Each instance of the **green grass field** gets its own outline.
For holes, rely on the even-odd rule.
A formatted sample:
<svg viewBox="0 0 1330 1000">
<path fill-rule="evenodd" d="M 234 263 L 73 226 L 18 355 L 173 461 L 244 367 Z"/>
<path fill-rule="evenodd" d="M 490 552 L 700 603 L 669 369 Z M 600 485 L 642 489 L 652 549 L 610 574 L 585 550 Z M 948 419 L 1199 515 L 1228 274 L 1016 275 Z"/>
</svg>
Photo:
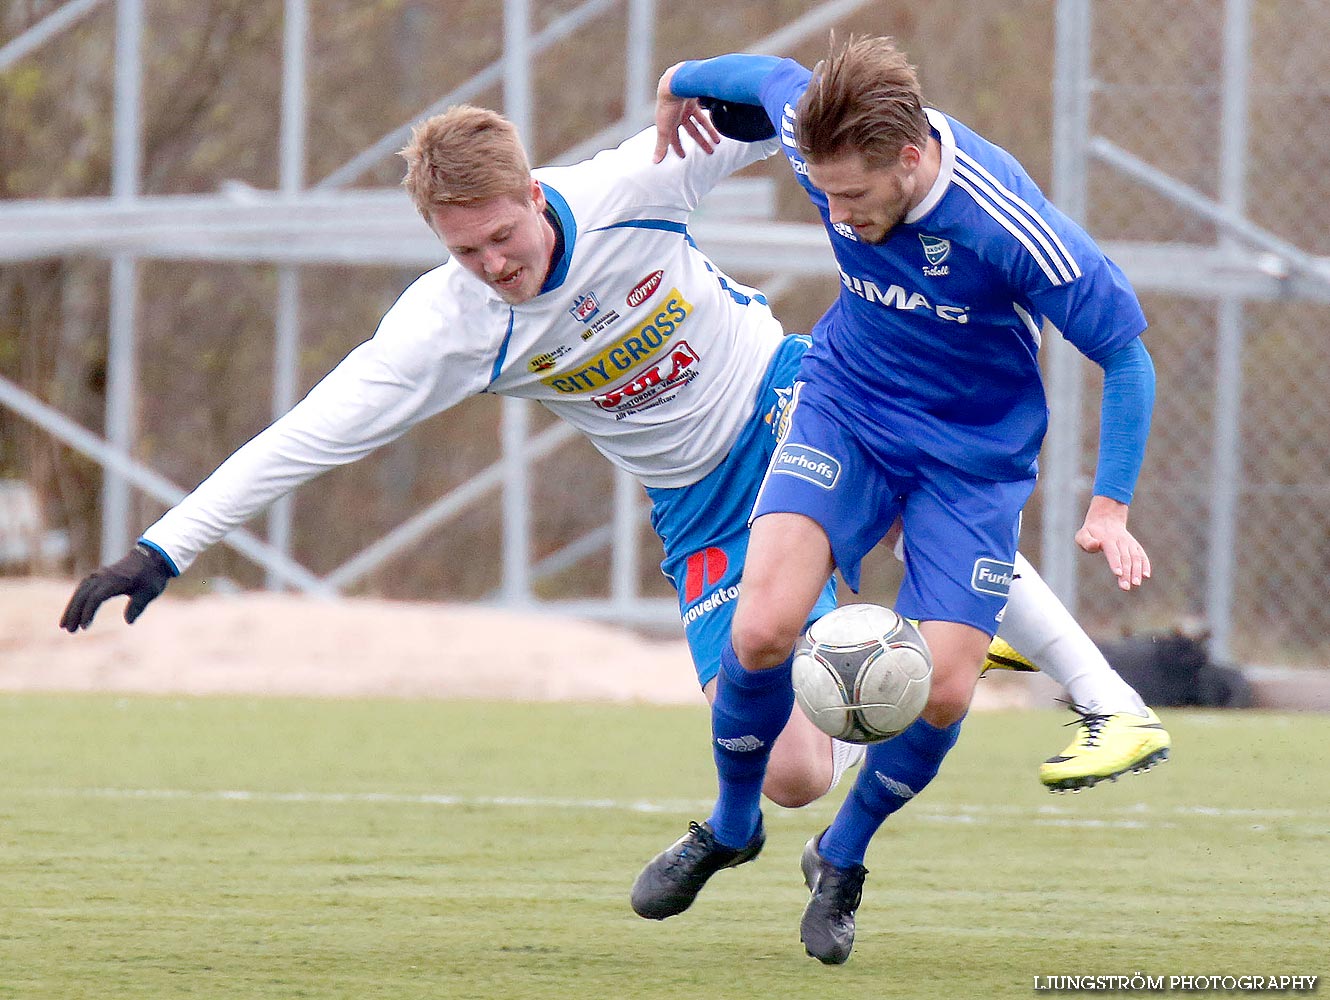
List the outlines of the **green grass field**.
<svg viewBox="0 0 1330 1000">
<path fill-rule="evenodd" d="M 1175 759 L 1159 770 L 1075 796 L 1050 796 L 1035 781 L 1035 764 L 1068 738 L 1054 711 L 974 716 L 937 782 L 875 840 L 854 958 L 829 969 L 804 956 L 796 928 L 805 900 L 797 860 L 804 839 L 827 823 L 839 798 L 797 812 L 768 808 L 769 845 L 757 863 L 717 876 L 689 913 L 659 924 L 632 915 L 626 893 L 640 866 L 708 808 L 713 791 L 704 712 L 687 709 L 552 705 L 8 696 L 0 699 L 0 998 L 316 997 L 321 998 L 972 998 L 1032 996 L 1035 976 L 1330 974 L 1330 719 L 1318 716 L 1167 713 Z"/>
</svg>

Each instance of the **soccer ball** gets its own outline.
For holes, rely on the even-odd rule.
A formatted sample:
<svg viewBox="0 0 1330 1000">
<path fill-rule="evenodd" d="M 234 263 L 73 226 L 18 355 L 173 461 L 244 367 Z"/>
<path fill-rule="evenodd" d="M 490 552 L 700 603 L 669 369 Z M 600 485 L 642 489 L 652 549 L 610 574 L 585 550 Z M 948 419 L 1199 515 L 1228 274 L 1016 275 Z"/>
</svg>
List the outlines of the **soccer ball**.
<svg viewBox="0 0 1330 1000">
<path fill-rule="evenodd" d="M 868 604 L 856 604 L 839 607 L 811 625 L 796 647 L 792 667 L 793 688 L 800 707 L 818 728 L 836 739 L 865 745 L 888 739 L 904 730 L 918 717 L 928 700 L 933 665 L 927 646 L 915 626 L 889 608 Z"/>
</svg>

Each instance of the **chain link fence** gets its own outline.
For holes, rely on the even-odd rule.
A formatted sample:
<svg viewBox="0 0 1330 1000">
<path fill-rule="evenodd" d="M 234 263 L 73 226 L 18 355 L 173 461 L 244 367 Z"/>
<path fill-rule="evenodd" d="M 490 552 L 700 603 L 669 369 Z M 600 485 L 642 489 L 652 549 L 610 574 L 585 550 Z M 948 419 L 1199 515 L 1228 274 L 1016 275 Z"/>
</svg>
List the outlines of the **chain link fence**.
<svg viewBox="0 0 1330 1000">
<path fill-rule="evenodd" d="M 1174 248 L 1143 294 L 1159 381 L 1154 430 L 1132 519 L 1155 564 L 1154 581 L 1140 594 L 1120 595 L 1096 556 L 1076 559 L 1077 614 L 1095 636 L 1199 622 L 1217 633 L 1217 653 L 1247 663 L 1330 664 L 1330 432 L 1330 278 L 1244 283 L 1211 266 L 1209 287 L 1183 282 L 1181 269 L 1204 264 L 1202 251 L 1251 247 L 1210 218 L 1092 156 L 1086 178 L 1086 227 L 1104 244 Z M 836 31 L 895 35 L 917 63 L 927 99 L 1012 151 L 1046 190 L 1052 190 L 1056 24 L 1069 5 L 1084 4 L 1090 18 L 1089 131 L 1307 256 L 1330 255 L 1330 142 L 1330 5 L 1320 0 L 999 0 L 983 4 L 937 1 L 869 5 L 838 23 Z M 147 266 L 142 305 L 138 457 L 182 483 L 193 483 L 269 419 L 272 267 L 158 261 Z M 450 35 L 435 5 L 410 2 L 356 10 L 354 46 L 335 29 L 343 20 L 315 8 L 309 93 L 320 140 L 311 151 L 310 176 L 325 172 L 501 51 L 502 22 L 487 5 L 467 3 L 474 16 L 425 59 L 416 44 L 421 28 Z M 477 400 L 360 464 L 297 495 L 295 554 L 316 571 L 329 568 L 487 465 L 496 456 L 498 414 L 491 400 Z M 102 407 L 107 274 L 102 262 L 84 259 L 19 265 L 0 274 L 0 371 L 95 428 Z M 207 190 L 229 176 L 271 188 L 275 179 L 271 121 L 242 117 L 237 109 L 254 105 L 251 64 L 272 67 L 277 8 L 234 6 L 226 39 L 238 54 L 212 66 L 210 90 L 182 109 L 149 87 L 150 121 L 177 127 L 148 143 L 146 193 Z M 42 186 L 42 164 L 56 159 L 18 112 L 42 121 L 41 100 L 74 114 L 58 97 L 70 88 L 97 107 L 108 75 L 61 81 L 60 61 L 87 66 L 80 45 L 102 54 L 110 23 L 106 14 L 50 48 L 47 64 L 25 63 L 8 71 L 0 123 L 17 122 L 0 158 L 5 198 L 106 194 L 80 163 L 105 166 L 106 130 L 77 134 L 64 171 Z M 600 127 L 622 90 L 624 8 L 615 6 L 597 26 L 544 59 L 537 83 L 536 154 L 544 159 Z M 368 331 L 412 275 L 401 268 L 306 267 L 300 377 L 307 388 Z M 396 597 L 483 599 L 498 585 L 499 516 L 489 508 L 469 513 L 367 582 L 368 589 Z M 7 418 L 0 432 L 0 472 L 33 481 L 55 526 L 69 528 L 78 570 L 95 557 L 96 468 L 40 441 Z M 609 517 L 610 477 L 587 446 L 564 449 L 535 474 L 535 561 L 593 531 Z M 740 48 L 807 11 L 809 3 L 785 0 L 707 10 L 696 4 L 660 5 L 653 73 L 679 59 Z M 837 291 L 830 278 L 777 282 L 772 301 L 788 330 L 808 330 Z M 603 595 L 611 574 L 603 549 L 537 581 L 537 594 Z M 1084 509 L 1097 443 L 1097 384 L 1086 384 L 1077 507 Z M 196 577 L 227 576 L 257 586 L 262 573 L 235 555 L 216 550 L 201 560 Z M 780 162 L 771 162 L 780 220 L 810 221 L 809 209 Z M 643 525 L 640 595 L 664 598 L 669 590 L 654 568 L 655 542 Z M 882 554 L 866 568 L 866 595 L 889 599 L 899 569 Z M 1027 515 L 1024 550 L 1041 563 L 1039 527 L 1048 498 L 1037 492 Z M 826 51 L 823 37 L 802 41 L 787 53 L 810 65 Z M 577 88 L 550 84 L 571 60 L 583 67 Z M 394 184 L 399 168 L 390 157 L 368 180 Z M 136 513 L 145 525 L 161 508 L 140 498 Z M 1268 274 L 1288 273 L 1289 261 L 1268 253 Z M 1238 49 L 1244 69 L 1236 95 L 1231 70 Z M 495 86 L 474 99 L 501 107 Z M 571 468 L 582 491 L 562 489 Z M 363 67 L 351 56 L 383 50 Z M 1234 172 L 1234 122 L 1242 139 Z M 737 274 L 763 284 L 771 275 Z M 449 45 L 468 57 L 450 62 Z"/>
<path fill-rule="evenodd" d="M 1166 249 L 1141 296 L 1150 325 L 1146 338 L 1159 374 L 1155 418 L 1131 525 L 1151 553 L 1155 577 L 1140 593 L 1120 594 L 1097 557 L 1078 555 L 1074 568 L 1077 617 L 1096 638 L 1174 628 L 1212 634 L 1212 654 L 1239 663 L 1330 665 L 1330 388 L 1330 265 L 1303 281 L 1243 282 L 1237 263 L 1230 277 L 1209 252 L 1240 249 L 1249 260 L 1251 246 L 1197 211 L 1093 155 L 1087 168 L 1085 224 L 1098 241 L 1138 260 L 1134 248 Z M 1330 173 L 1330 79 L 1330 5 L 1310 0 L 1188 0 L 1164 5 L 1142 0 L 1085 2 L 1089 20 L 1088 130 L 1217 206 L 1227 205 L 1267 236 L 1309 256 L 1330 255 L 1330 208 L 1323 179 Z M 910 5 L 887 18 L 857 20 L 850 29 L 895 34 L 919 66 L 926 99 L 1011 150 L 1050 194 L 1056 3 L 1013 3 Z M 1098 440 L 1099 371 L 1086 361 L 1076 510 L 1088 501 Z M 1021 548 L 1039 565 L 1044 561 L 1039 530 L 1049 499 L 1041 485 L 1028 508 Z M 870 594 L 891 594 L 900 574 L 891 559 L 878 553 L 867 581 Z M 1272 275 L 1290 275 L 1289 262 L 1272 253 L 1261 261 Z"/>
<path fill-rule="evenodd" d="M 1107 630 L 1196 622 L 1215 633 L 1218 654 L 1243 662 L 1305 664 L 1330 663 L 1330 603 L 1330 340 L 1330 268 L 1319 280 L 1257 296 L 1152 293 L 1142 296 L 1151 328 L 1146 338 L 1159 370 L 1156 416 L 1134 518 L 1157 569 L 1147 602 L 1133 601 L 1098 585 L 1078 610 L 1088 626 Z M 1197 0 L 1177 3 L 1118 2 L 1093 4 L 1091 130 L 1210 199 L 1234 209 L 1267 234 L 1315 256 L 1330 253 L 1330 211 L 1323 193 L 1330 152 L 1330 51 L 1321 42 L 1330 30 L 1330 6 L 1310 0 L 1247 3 Z M 1087 223 L 1098 239 L 1204 247 L 1240 246 L 1243 241 L 1100 163 L 1091 168 Z M 1266 259 L 1270 273 L 1287 274 L 1288 260 Z M 1226 161 L 1224 146 L 1238 136 L 1237 155 Z"/>
</svg>

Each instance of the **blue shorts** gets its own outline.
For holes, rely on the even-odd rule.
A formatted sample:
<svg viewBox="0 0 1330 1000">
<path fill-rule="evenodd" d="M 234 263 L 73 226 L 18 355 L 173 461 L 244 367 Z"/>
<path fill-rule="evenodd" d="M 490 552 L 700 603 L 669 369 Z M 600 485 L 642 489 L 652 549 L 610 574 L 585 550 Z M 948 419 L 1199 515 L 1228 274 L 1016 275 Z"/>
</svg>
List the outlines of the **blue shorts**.
<svg viewBox="0 0 1330 1000">
<path fill-rule="evenodd" d="M 816 520 L 828 534 L 835 563 L 849 586 L 857 592 L 861 561 L 900 516 L 903 522 L 905 574 L 895 606 L 902 615 L 915 619 L 960 622 L 994 635 L 1007 600 L 1018 541 L 1020 513 L 1034 486 L 1034 477 L 1006 483 L 980 479 L 938 462 L 906 442 L 885 436 L 874 425 L 842 423 L 835 408 L 804 392 L 805 384 L 798 381 L 784 421 L 788 425 L 760 491 L 752 517 L 775 512 L 796 512 Z"/>
<path fill-rule="evenodd" d="M 710 682 L 719 670 L 720 654 L 729 636 L 748 544 L 748 520 L 775 445 L 777 429 L 790 397 L 800 359 L 810 343 L 807 337 L 787 335 L 770 362 L 752 414 L 723 463 L 696 484 L 677 488 L 648 488 L 652 525 L 664 545 L 665 556 L 660 567 L 678 594 L 685 634 L 701 686 Z M 813 621 L 835 608 L 836 585 L 831 579 L 809 619 Z"/>
</svg>

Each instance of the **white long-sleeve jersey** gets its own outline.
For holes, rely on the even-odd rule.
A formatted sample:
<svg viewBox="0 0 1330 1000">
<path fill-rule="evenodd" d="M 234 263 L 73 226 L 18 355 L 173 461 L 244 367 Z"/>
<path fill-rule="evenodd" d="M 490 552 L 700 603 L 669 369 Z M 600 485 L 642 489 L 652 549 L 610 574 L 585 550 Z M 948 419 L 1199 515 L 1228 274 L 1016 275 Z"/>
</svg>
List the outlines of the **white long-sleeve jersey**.
<svg viewBox="0 0 1330 1000">
<path fill-rule="evenodd" d="M 539 296 L 513 307 L 453 260 L 418 277 L 384 316 L 373 338 L 358 346 L 292 410 L 233 454 L 211 476 L 142 535 L 168 555 L 181 572 L 209 546 L 274 500 L 329 468 L 356 461 L 421 421 L 481 392 L 535 399 L 585 434 L 608 459 L 651 487 L 679 487 L 698 481 L 721 462 L 752 411 L 759 383 L 783 332 L 759 293 L 729 279 L 693 245 L 685 224 L 703 196 L 723 177 L 775 151 L 778 143 L 745 144 L 724 140 L 710 157 L 691 147 L 688 156 L 653 164 L 654 128 L 579 164 L 534 170 L 563 229 L 564 247 Z"/>
</svg>

